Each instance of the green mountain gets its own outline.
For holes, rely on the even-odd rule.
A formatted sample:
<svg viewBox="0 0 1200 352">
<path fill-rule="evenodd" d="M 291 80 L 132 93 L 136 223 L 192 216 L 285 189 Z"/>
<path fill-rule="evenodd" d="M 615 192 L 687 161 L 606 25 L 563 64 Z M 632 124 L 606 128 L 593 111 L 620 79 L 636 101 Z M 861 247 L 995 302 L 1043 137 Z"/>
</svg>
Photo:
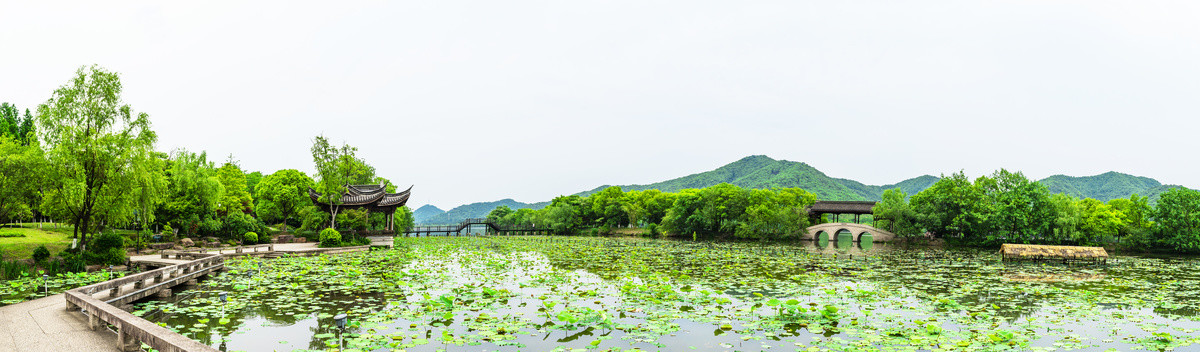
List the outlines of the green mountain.
<svg viewBox="0 0 1200 352">
<path fill-rule="evenodd" d="M 1092 176 L 1076 177 L 1061 175 L 1054 175 L 1039 181 L 1047 186 L 1051 193 L 1063 193 L 1080 198 L 1092 198 L 1103 201 L 1119 198 L 1127 198 L 1133 194 L 1149 197 L 1152 203 L 1156 202 L 1160 194 L 1171 188 L 1180 187 L 1173 185 L 1164 185 L 1154 179 L 1115 172 L 1108 172 L 1103 174 Z"/>
<path fill-rule="evenodd" d="M 504 199 L 497 201 L 466 204 L 432 216 L 427 218 L 423 221 L 419 220 L 414 221 L 419 224 L 456 224 L 466 219 L 473 218 L 481 218 L 485 217 L 495 208 L 501 206 L 507 206 L 512 209 L 522 209 L 527 208 L 536 209 L 540 209 L 549 204 L 549 202 L 531 203 L 525 203 L 516 201 L 512 199 Z"/>
<path fill-rule="evenodd" d="M 431 218 L 446 212 L 437 207 L 429 204 L 425 205 L 420 207 L 413 211 L 414 222 L 420 224 Z"/>
<path fill-rule="evenodd" d="M 893 184 L 877 186 L 864 184 L 854 180 L 833 178 L 805 163 L 773 159 L 762 154 L 747 157 L 713 170 L 650 184 L 620 186 L 624 191 L 657 189 L 668 193 L 689 188 L 702 188 L 722 183 L 728 183 L 746 188 L 799 187 L 815 194 L 822 200 L 880 200 L 884 190 L 898 188 L 911 196 L 929 187 L 941 178 L 927 175 L 906 180 Z M 1106 201 L 1117 198 L 1127 198 L 1134 193 L 1149 197 L 1152 204 L 1156 202 L 1159 194 L 1175 186 L 1163 185 L 1154 179 L 1113 172 L 1098 175 L 1082 177 L 1055 175 L 1039 181 L 1048 186 L 1050 193 L 1064 193 L 1080 198 L 1091 198 Z M 467 218 L 484 217 L 497 206 L 504 205 L 514 209 L 528 208 L 539 209 L 546 206 L 549 202 L 527 203 L 506 199 L 499 201 L 468 204 L 416 221 L 420 224 L 453 224 Z M 606 185 L 576 194 L 585 196 L 598 192 L 610 186 Z"/>
<path fill-rule="evenodd" d="M 928 187 L 939 179 L 936 177 L 927 175 L 903 181 L 896 184 L 877 186 L 866 185 L 853 180 L 833 178 L 805 163 L 773 159 L 763 155 L 756 155 L 747 157 L 713 170 L 655 183 L 642 185 L 628 185 L 620 186 L 625 191 L 656 189 L 666 192 L 671 192 L 689 188 L 701 188 L 723 183 L 729 183 L 740 187 L 759 189 L 778 187 L 798 187 L 813 193 L 823 200 L 880 200 L 883 190 L 899 187 L 908 194 L 914 194 Z M 579 195 L 589 195 L 611 186 L 605 185 Z"/>
</svg>

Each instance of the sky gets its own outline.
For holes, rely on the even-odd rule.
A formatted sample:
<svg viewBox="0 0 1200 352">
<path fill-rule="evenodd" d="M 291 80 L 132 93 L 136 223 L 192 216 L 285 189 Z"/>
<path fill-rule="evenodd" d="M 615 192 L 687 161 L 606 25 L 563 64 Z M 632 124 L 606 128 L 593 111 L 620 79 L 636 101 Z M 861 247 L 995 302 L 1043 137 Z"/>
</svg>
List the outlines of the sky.
<svg viewBox="0 0 1200 352">
<path fill-rule="evenodd" d="M 752 154 L 808 163 L 829 175 L 878 185 L 962 170 L 975 177 L 1004 167 L 1037 179 L 1056 174 L 1084 176 L 1117 171 L 1200 189 L 1200 170 L 1194 153 L 1200 146 L 1200 3 L 1193 1 L 638 1 L 296 1 L 114 2 L 6 1 L 0 8 L 0 100 L 34 110 L 82 66 L 95 64 L 121 74 L 124 101 L 136 111 L 148 113 L 159 138 L 156 149 L 206 151 L 213 161 L 233 157 L 245 169 L 267 173 L 290 168 L 312 173 L 311 143 L 317 134 L 351 146 L 384 177 L 403 187 L 414 184 L 410 207 L 432 204 L 445 210 L 466 203 L 509 198 L 532 203 L 605 185 L 650 183 L 710 170 Z"/>
</svg>

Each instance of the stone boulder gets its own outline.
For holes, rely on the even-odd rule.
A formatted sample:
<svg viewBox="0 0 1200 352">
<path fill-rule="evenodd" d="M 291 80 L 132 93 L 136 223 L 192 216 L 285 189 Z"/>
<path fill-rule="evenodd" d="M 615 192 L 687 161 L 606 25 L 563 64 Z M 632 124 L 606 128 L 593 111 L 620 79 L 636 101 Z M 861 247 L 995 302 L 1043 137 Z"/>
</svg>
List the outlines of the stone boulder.
<svg viewBox="0 0 1200 352">
<path fill-rule="evenodd" d="M 181 240 L 180 239 L 179 244 L 182 246 L 186 248 L 187 247 L 191 247 L 195 246 L 195 243 L 189 238 L 185 238 Z"/>
</svg>

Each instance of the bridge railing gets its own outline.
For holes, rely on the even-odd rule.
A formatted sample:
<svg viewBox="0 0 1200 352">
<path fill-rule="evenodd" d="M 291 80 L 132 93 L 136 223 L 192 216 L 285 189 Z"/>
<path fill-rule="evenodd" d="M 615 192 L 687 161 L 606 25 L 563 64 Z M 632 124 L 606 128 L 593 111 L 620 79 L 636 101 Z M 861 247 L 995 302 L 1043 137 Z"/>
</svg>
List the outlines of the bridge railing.
<svg viewBox="0 0 1200 352">
<path fill-rule="evenodd" d="M 88 316 L 89 326 L 92 330 L 98 329 L 101 321 L 113 325 L 117 328 L 118 342 L 118 349 L 125 351 L 140 350 L 139 341 L 148 345 L 158 351 L 171 351 L 186 352 L 195 351 L 216 352 L 216 349 L 181 335 L 110 304 L 93 297 L 95 293 L 110 291 L 110 298 L 118 298 L 121 287 L 134 283 L 136 287 L 149 280 L 160 282 L 166 278 L 189 276 L 202 270 L 218 269 L 224 265 L 223 256 L 209 253 L 206 257 L 188 262 L 131 275 L 120 278 L 69 290 L 64 293 L 68 310 L 79 308 Z"/>
</svg>

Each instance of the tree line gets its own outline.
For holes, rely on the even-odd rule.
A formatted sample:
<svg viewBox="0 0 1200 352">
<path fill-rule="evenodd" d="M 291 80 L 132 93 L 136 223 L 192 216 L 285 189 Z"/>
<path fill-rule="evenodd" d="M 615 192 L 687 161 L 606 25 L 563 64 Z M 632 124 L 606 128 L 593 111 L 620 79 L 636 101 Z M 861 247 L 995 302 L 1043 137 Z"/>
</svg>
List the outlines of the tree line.
<svg viewBox="0 0 1200 352">
<path fill-rule="evenodd" d="M 1002 170 L 971 180 L 961 171 L 944 178 L 910 198 L 898 189 L 885 191 L 882 201 L 873 209 L 876 226 L 908 238 L 919 237 L 943 238 L 971 245 L 992 246 L 1004 243 L 1085 245 L 1118 244 L 1127 249 L 1184 252 L 1200 252 L 1200 191 L 1177 187 L 1162 193 L 1157 203 L 1152 205 L 1148 198 L 1136 194 L 1103 202 L 1089 198 L 1080 199 L 1061 193 L 1051 194 L 1044 184 L 1027 179 L 1022 173 Z"/>
<path fill-rule="evenodd" d="M 557 197 L 547 206 L 539 210 L 527 209 L 512 210 L 501 205 L 488 214 L 488 218 L 504 226 L 521 225 L 547 229 L 559 234 L 574 234 L 585 232 L 600 234 L 627 227 L 643 227 L 652 235 L 665 233 L 709 239 L 716 238 L 733 238 L 771 240 L 798 239 L 811 222 L 805 209 L 816 201 L 816 195 L 798 188 L 764 189 L 748 189 L 725 183 L 700 189 L 685 189 L 672 193 L 657 190 L 625 191 L 615 185 L 588 196 L 571 195 Z"/>
<path fill-rule="evenodd" d="M 0 223 L 20 221 L 54 221 L 72 224 L 75 238 L 88 245 L 90 236 L 113 229 L 132 229 L 140 234 L 129 240 L 140 243 L 156 232 L 170 237 L 216 237 L 225 241 L 241 241 L 251 238 L 247 233 L 267 233 L 267 224 L 280 224 L 283 231 L 293 226 L 308 234 L 333 226 L 357 230 L 379 228 L 385 223 L 384 214 L 353 210 L 330 213 L 313 205 L 307 192 L 310 187 L 336 196 L 345 192 L 345 184 L 385 184 L 390 193 L 396 189 L 390 181 L 375 174 L 375 168 L 354 155 L 355 149 L 345 144 L 335 153 L 328 153 L 329 143 L 322 135 L 315 138 L 312 152 L 318 172 L 315 178 L 292 168 L 266 174 L 244 170 L 232 156 L 220 163 L 212 161 L 206 153 L 181 149 L 165 153 L 153 149 L 158 139 L 145 112 L 136 112 L 121 100 L 122 85 L 117 74 L 96 66 L 80 67 L 71 81 L 55 90 L 48 101 L 19 117 L 17 107 L 6 103 L 0 104 Z M 412 225 L 411 211 L 406 207 L 397 211 L 395 223 L 402 228 Z M 267 241 L 266 236 L 254 236 L 254 241 Z"/>
</svg>

